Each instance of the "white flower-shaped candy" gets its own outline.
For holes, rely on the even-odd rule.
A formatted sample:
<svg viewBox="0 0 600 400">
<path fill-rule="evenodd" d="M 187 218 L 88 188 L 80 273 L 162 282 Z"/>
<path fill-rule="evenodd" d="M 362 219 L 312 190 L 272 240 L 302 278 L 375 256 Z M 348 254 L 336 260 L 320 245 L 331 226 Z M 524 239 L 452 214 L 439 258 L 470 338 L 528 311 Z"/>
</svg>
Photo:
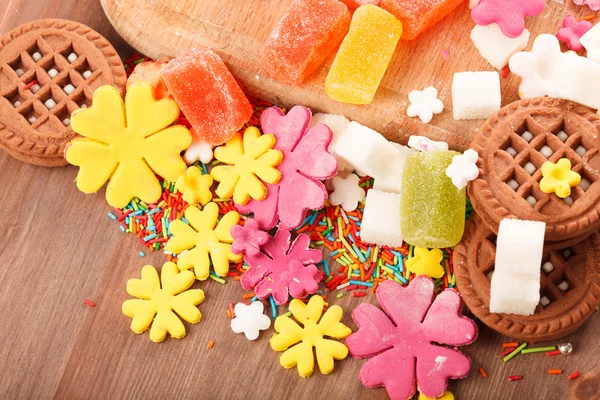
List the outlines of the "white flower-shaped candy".
<svg viewBox="0 0 600 400">
<path fill-rule="evenodd" d="M 422 136 L 416 136 L 414 135 L 409 137 L 408 146 L 416 150 L 425 152 L 430 151 L 441 151 L 448 150 L 448 143 L 444 142 L 433 141 L 426 137 Z"/>
<path fill-rule="evenodd" d="M 451 163 L 446 170 L 446 175 L 452 179 L 452 183 L 460 190 L 467 186 L 468 182 L 472 181 L 478 177 L 479 171 L 476 165 L 479 156 L 475 150 L 469 149 L 461 155 L 454 156 Z"/>
<path fill-rule="evenodd" d="M 186 150 L 184 154 L 184 159 L 187 164 L 192 164 L 198 160 L 205 164 L 207 164 L 212 161 L 213 157 L 213 146 L 212 146 L 206 142 L 192 131 L 192 143 Z"/>
<path fill-rule="evenodd" d="M 248 305 L 241 303 L 236 304 L 234 310 L 235 317 L 231 322 L 231 329 L 236 333 L 244 333 L 247 339 L 251 340 L 255 340 L 258 338 L 260 330 L 265 330 L 270 327 L 271 321 L 269 317 L 263 314 L 264 310 L 264 306 L 262 302 L 256 301 Z"/>
<path fill-rule="evenodd" d="M 359 186 L 359 178 L 357 175 L 350 173 L 349 175 L 343 176 L 338 175 L 331 179 L 331 184 L 334 190 L 329 196 L 330 203 L 335 206 L 341 205 L 344 210 L 349 212 L 354 210 L 358 207 L 358 203 L 364 200 L 365 196 L 365 190 Z"/>
<path fill-rule="evenodd" d="M 423 123 L 429 123 L 432 119 L 434 114 L 440 114 L 443 110 L 444 106 L 441 100 L 437 99 L 437 89 L 431 86 L 421 91 L 417 90 L 410 91 L 408 98 L 411 103 L 407 110 L 407 115 L 410 117 L 418 116 Z"/>
</svg>

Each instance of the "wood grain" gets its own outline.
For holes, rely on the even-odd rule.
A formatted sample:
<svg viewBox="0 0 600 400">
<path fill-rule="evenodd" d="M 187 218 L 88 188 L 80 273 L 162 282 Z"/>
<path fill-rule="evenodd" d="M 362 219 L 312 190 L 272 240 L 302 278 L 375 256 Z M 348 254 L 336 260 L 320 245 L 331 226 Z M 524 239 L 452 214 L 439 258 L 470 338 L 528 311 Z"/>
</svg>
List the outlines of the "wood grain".
<svg viewBox="0 0 600 400">
<path fill-rule="evenodd" d="M 301 87 L 289 87 L 266 77 L 260 63 L 261 49 L 274 25 L 293 0 L 138 0 L 134 1 L 112 0 L 100 0 L 109 19 L 123 38 L 139 51 L 154 58 L 176 56 L 181 50 L 199 46 L 207 46 L 217 50 L 247 91 L 273 103 L 286 105 L 303 104 L 316 110 L 345 115 L 382 133 L 389 139 L 403 143 L 413 134 L 422 134 L 434 139 L 447 141 L 452 148 L 465 150 L 483 121 L 455 121 L 452 117 L 451 81 L 455 72 L 489 70 L 494 70 L 478 53 L 469 38 L 473 25 L 467 1 L 441 22 L 413 41 L 401 41 L 374 100 L 370 105 L 356 106 L 331 100 L 324 92 L 324 82 L 334 55 Z M 527 19 L 527 27 L 534 37 L 541 33 L 555 33 L 567 12 L 577 16 L 591 13 L 586 7 L 576 7 L 570 0 L 548 1 L 542 16 Z M 446 109 L 429 124 L 424 124 L 417 118 L 407 118 L 408 94 L 411 90 L 424 88 L 431 85 L 436 87 Z M 517 88 L 519 78 L 512 75 L 502 81 L 503 106 L 518 99 Z"/>
<path fill-rule="evenodd" d="M 122 234 L 115 223 L 105 215 L 110 210 L 102 194 L 86 196 L 77 190 L 73 182 L 77 170 L 72 167 L 49 169 L 25 165 L 0 152 L 0 230 L 4 236 L 0 251 L 0 399 L 45 399 L 50 398 L 83 399 L 157 398 L 166 399 L 386 399 L 384 389 L 368 390 L 358 381 L 358 372 L 364 361 L 349 358 L 336 364 L 334 373 L 326 377 L 317 372 L 309 379 L 300 379 L 295 370 L 285 370 L 278 365 L 279 354 L 268 347 L 269 331 L 253 343 L 231 332 L 225 312 L 228 302 L 238 301 L 244 292 L 233 280 L 224 286 L 212 281 L 193 285 L 206 291 L 206 301 L 199 306 L 204 318 L 198 325 L 187 326 L 188 334 L 183 340 L 168 339 L 160 344 L 151 343 L 147 334 L 137 336 L 129 330 L 130 319 L 121 314 L 121 304 L 128 296 L 125 291 L 127 279 L 138 277 L 143 264 L 161 266 L 165 255 L 152 253 L 141 259 L 137 252 L 144 249 L 132 235 Z M 478 341 L 463 350 L 474 360 L 470 377 L 450 386 L 459 399 L 538 399 L 592 399 L 599 385 L 598 368 L 600 318 L 595 316 L 577 332 L 563 340 L 573 342 L 576 351 L 570 356 L 548 357 L 542 354 L 521 356 L 504 365 L 498 353 L 505 338 L 482 326 Z M 6 8 L 0 12 L 0 33 L 32 19 L 53 17 L 70 18 L 89 25 L 109 38 L 125 57 L 130 52 L 104 18 L 98 1 L 50 0 L 44 2 L 29 0 L 9 0 Z M 345 309 L 344 323 L 356 330 L 349 313 L 361 301 L 376 302 L 372 294 L 360 300 L 348 296 L 339 300 L 329 293 L 328 300 Z M 581 370 L 580 381 L 569 382 L 565 374 Z M 548 376 L 548 368 L 563 368 L 562 376 Z M 507 377 L 514 374 L 524 375 L 522 382 L 507 382 Z M 476 370 L 483 366 L 490 377 L 484 380 Z M 82 303 L 84 298 L 96 302 L 94 309 Z M 212 350 L 205 348 L 211 339 L 217 342 Z"/>
</svg>

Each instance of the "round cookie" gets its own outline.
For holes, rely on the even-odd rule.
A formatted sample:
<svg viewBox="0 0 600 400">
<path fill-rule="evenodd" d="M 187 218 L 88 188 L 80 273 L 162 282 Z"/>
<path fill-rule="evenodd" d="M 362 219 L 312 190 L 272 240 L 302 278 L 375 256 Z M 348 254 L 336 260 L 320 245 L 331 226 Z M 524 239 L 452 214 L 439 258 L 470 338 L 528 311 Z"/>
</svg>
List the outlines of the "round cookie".
<svg viewBox="0 0 600 400">
<path fill-rule="evenodd" d="M 478 165 L 480 176 L 469 185 L 468 193 L 475 210 L 494 232 L 498 231 L 499 222 L 506 217 L 547 222 L 545 241 L 551 242 L 558 247 L 567 246 L 584 239 L 600 228 L 600 125 L 600 118 L 591 110 L 573 102 L 550 98 L 534 98 L 517 101 L 503 108 L 488 119 L 477 134 L 471 147 L 479 153 Z M 566 200 L 555 195 L 543 193 L 538 185 L 542 178 L 541 167 L 546 160 L 555 163 L 562 158 L 567 158 L 571 161 L 572 169 L 581 175 L 582 183 L 572 189 L 571 194 Z"/>
<path fill-rule="evenodd" d="M 45 19 L 27 23 L 14 29 L 0 38 L 0 147 L 14 157 L 27 163 L 43 166 L 61 166 L 67 164 L 63 154 L 66 143 L 77 136 L 70 127 L 70 115 L 76 109 L 90 105 L 94 90 L 103 85 L 114 85 L 123 95 L 126 82 L 126 74 L 119 56 L 116 51 L 106 39 L 90 28 L 77 22 L 54 19 Z"/>
<path fill-rule="evenodd" d="M 530 316 L 496 313 L 489 313 L 490 295 L 490 280 L 488 276 L 494 269 L 496 235 L 481 220 L 478 216 L 474 216 L 467 222 L 462 242 L 454 250 L 453 260 L 457 286 L 471 312 L 488 326 L 504 335 L 520 340 L 539 341 L 556 339 L 574 332 L 593 314 L 600 300 L 600 234 L 596 233 L 590 236 L 582 242 L 569 248 L 560 250 L 552 247 L 545 246 L 541 264 L 552 263 L 552 272 L 546 273 L 542 268 L 541 277 L 541 296 L 551 302 L 545 306 L 539 303 L 534 314 Z"/>
</svg>

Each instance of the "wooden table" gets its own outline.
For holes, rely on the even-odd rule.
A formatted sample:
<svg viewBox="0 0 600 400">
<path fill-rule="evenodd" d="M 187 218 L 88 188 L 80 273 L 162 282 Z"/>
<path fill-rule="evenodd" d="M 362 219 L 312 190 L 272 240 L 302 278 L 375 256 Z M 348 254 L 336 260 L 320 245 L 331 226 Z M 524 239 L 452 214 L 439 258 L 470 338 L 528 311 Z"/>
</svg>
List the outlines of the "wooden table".
<svg viewBox="0 0 600 400">
<path fill-rule="evenodd" d="M 144 264 L 162 265 L 164 254 L 151 254 L 141 259 L 137 252 L 144 249 L 132 235 L 124 235 L 106 214 L 110 210 L 102 194 L 86 196 L 78 191 L 73 182 L 77 170 L 71 167 L 47 169 L 24 164 L 0 152 L 1 187 L 0 202 L 0 229 L 4 236 L 0 249 L 0 399 L 58 398 L 79 399 L 153 398 L 252 399 L 365 399 L 386 398 L 385 391 L 364 389 L 358 379 L 358 372 L 364 361 L 349 358 L 336 364 L 334 373 L 326 377 L 317 372 L 309 379 L 299 378 L 295 370 L 285 370 L 278 365 L 279 353 L 272 351 L 268 344 L 269 332 L 253 343 L 231 332 L 225 312 L 228 303 L 238 301 L 244 290 L 232 281 L 224 286 L 212 281 L 194 285 L 205 290 L 206 300 L 200 307 L 204 319 L 197 325 L 187 327 L 188 334 L 182 341 L 168 339 L 160 344 L 151 343 L 147 333 L 138 337 L 129 330 L 130 319 L 121 314 L 121 304 L 128 296 L 125 291 L 126 280 L 138 276 Z M 506 364 L 498 356 L 505 338 L 482 326 L 479 340 L 463 349 L 474 360 L 470 377 L 450 386 L 458 399 L 529 399 L 600 398 L 599 319 L 596 315 L 584 327 L 563 340 L 573 343 L 576 352 L 568 356 L 547 357 L 542 354 L 520 356 Z M 126 58 L 131 51 L 107 23 L 98 0 L 4 0 L 5 8 L 0 13 L 0 33 L 36 18 L 70 18 L 91 26 L 106 36 Z M 358 300 L 347 296 L 340 300 L 329 294 L 330 301 L 343 307 L 345 311 L 343 322 L 355 330 L 349 312 L 361 301 L 375 302 L 375 295 Z M 583 373 L 577 381 L 569 382 L 566 376 L 577 369 Z M 565 372 L 560 376 L 547 375 L 548 368 L 561 368 Z M 523 382 L 507 382 L 507 376 L 524 375 Z M 486 380 L 476 371 L 482 366 L 490 376 Z M 217 342 L 212 350 L 206 348 L 211 339 Z M 84 299 L 94 301 L 95 308 L 84 304 Z"/>
</svg>

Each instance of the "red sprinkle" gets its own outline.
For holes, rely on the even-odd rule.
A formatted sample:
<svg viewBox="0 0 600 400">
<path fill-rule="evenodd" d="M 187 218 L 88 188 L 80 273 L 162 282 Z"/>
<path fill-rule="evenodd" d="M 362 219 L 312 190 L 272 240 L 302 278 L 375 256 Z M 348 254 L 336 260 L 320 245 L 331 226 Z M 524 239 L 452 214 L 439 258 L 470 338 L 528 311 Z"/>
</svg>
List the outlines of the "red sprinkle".
<svg viewBox="0 0 600 400">
<path fill-rule="evenodd" d="M 87 299 L 85 299 L 83 300 L 84 304 L 85 304 L 91 307 L 95 307 L 97 305 L 91 301 Z"/>
<path fill-rule="evenodd" d="M 510 71 L 510 69 L 508 65 L 506 65 L 503 70 L 502 73 L 502 78 L 507 78 L 508 75 Z"/>
<path fill-rule="evenodd" d="M 366 292 L 353 292 L 352 295 L 354 297 L 362 297 L 366 296 Z"/>
<path fill-rule="evenodd" d="M 569 376 L 569 380 L 573 380 L 579 377 L 581 372 L 577 371 L 573 373 Z"/>
<path fill-rule="evenodd" d="M 501 353 L 501 354 L 503 357 L 511 353 L 517 348 L 514 347 L 510 347 L 512 348 L 508 348 Z"/>
<path fill-rule="evenodd" d="M 509 376 L 508 379 L 510 381 L 518 381 L 522 380 L 522 376 L 520 375 L 515 375 L 513 376 Z"/>
<path fill-rule="evenodd" d="M 35 79 L 29 83 L 25 86 L 24 86 L 23 90 L 27 90 L 31 88 L 34 85 L 38 83 L 37 79 Z"/>
<path fill-rule="evenodd" d="M 481 367 L 479 369 L 480 374 L 484 377 L 482 378 L 488 378 L 488 375 L 485 370 Z"/>
<path fill-rule="evenodd" d="M 547 357 L 548 356 L 550 356 L 561 355 L 560 350 L 552 350 L 554 351 L 550 351 L 546 352 Z"/>
</svg>

